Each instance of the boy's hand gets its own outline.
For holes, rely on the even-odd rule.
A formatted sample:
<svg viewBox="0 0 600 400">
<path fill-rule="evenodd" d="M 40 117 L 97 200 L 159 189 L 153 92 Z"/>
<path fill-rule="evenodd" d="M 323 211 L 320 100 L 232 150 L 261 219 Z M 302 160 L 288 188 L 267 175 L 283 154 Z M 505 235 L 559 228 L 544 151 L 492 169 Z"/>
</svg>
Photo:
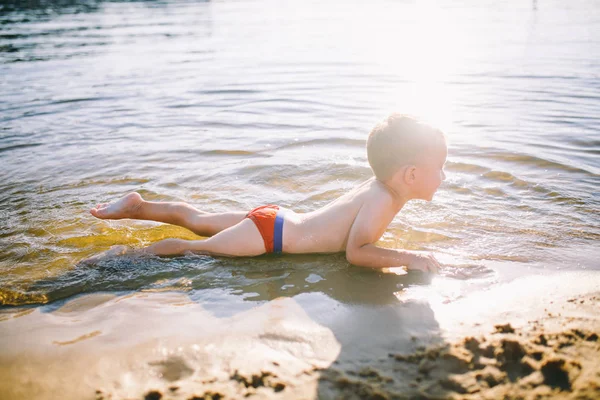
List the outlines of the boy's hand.
<svg viewBox="0 0 600 400">
<path fill-rule="evenodd" d="M 428 252 L 418 252 L 414 251 L 416 252 L 411 252 L 411 259 L 407 266 L 409 270 L 419 270 L 432 273 L 437 273 L 441 267 L 439 263 L 433 254 Z"/>
</svg>

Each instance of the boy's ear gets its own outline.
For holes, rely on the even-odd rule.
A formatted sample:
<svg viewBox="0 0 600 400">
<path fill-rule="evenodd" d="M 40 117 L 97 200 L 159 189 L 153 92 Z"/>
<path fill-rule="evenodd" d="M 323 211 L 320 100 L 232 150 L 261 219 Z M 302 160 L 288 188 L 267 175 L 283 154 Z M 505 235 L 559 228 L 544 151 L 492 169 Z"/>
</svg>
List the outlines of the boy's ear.
<svg viewBox="0 0 600 400">
<path fill-rule="evenodd" d="M 412 185 L 416 179 L 416 167 L 413 165 L 409 165 L 405 170 L 403 178 L 404 178 L 404 182 L 407 184 Z"/>
</svg>

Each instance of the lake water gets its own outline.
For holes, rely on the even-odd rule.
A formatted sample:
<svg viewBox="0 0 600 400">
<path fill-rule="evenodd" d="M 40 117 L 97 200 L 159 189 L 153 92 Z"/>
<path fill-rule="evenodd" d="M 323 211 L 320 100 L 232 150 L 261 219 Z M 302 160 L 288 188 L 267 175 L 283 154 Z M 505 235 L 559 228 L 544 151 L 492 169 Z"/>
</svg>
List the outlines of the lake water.
<svg viewBox="0 0 600 400">
<path fill-rule="evenodd" d="M 82 293 L 181 290 L 216 315 L 231 315 L 281 296 L 294 296 L 316 315 L 328 298 L 346 304 L 395 304 L 403 290 L 432 286 L 450 300 L 474 288 L 486 288 L 526 274 L 552 274 L 567 270 L 600 270 L 600 4 L 594 0 L 430 2 L 356 1 L 40 1 L 2 1 L 0 13 L 0 305 L 57 304 Z M 223 259 L 191 256 L 167 259 L 116 259 L 85 267 L 77 262 L 117 244 L 142 246 L 166 237 L 193 238 L 185 229 L 145 222 L 95 220 L 88 212 L 89 208 L 136 190 L 149 200 L 186 201 L 205 211 L 247 210 L 271 202 L 302 212 L 322 206 L 372 176 L 366 160 L 365 137 L 375 122 L 393 110 L 416 114 L 443 128 L 449 139 L 448 177 L 431 203 L 413 201 L 397 216 L 380 242 L 383 247 L 431 250 L 449 267 L 433 282 L 415 273 L 400 277 L 349 266 L 343 254 Z"/>
</svg>

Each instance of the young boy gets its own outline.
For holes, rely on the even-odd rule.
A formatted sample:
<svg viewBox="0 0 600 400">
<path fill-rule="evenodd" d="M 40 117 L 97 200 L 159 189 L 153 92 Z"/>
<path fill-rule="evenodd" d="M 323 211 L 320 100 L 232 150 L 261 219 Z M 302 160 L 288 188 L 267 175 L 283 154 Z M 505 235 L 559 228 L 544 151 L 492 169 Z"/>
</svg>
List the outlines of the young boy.
<svg viewBox="0 0 600 400">
<path fill-rule="evenodd" d="M 140 250 L 131 250 L 124 246 L 115 247 L 107 253 L 113 255 L 129 252 L 152 254 L 162 256 L 183 254 L 187 252 L 217 256 L 256 256 L 266 253 L 321 253 L 346 252 L 347 261 L 355 265 L 375 268 L 404 267 L 436 273 L 440 265 L 433 255 L 423 252 L 381 248 L 374 245 L 384 233 L 388 225 L 408 200 L 417 199 L 430 200 L 445 177 L 443 169 L 447 155 L 446 141 L 442 132 L 405 115 L 394 113 L 375 126 L 370 133 L 367 142 L 368 160 L 375 176 L 322 208 L 308 213 L 301 214 L 273 205 L 259 207 L 249 212 L 207 213 L 181 202 L 145 202 L 138 193 L 131 193 L 113 203 L 102 204 L 90 210 L 91 214 L 100 219 L 118 219 L 127 218 L 156 221 L 181 226 L 209 239 L 197 240 L 165 239 Z"/>
</svg>

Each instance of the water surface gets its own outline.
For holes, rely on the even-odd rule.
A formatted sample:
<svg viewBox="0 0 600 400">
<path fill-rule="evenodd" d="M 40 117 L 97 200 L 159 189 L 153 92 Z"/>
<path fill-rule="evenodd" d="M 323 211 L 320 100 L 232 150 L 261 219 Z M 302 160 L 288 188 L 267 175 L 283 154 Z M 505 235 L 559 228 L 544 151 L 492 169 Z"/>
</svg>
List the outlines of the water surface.
<svg viewBox="0 0 600 400">
<path fill-rule="evenodd" d="M 143 222 L 96 220 L 87 213 L 90 207 L 136 190 L 149 200 L 186 201 L 205 211 L 247 210 L 266 203 L 276 203 L 303 213 L 324 205 L 372 176 L 364 153 L 366 135 L 375 122 L 393 110 L 420 115 L 445 130 L 450 144 L 447 179 L 432 202 L 411 202 L 395 219 L 380 242 L 381 246 L 434 251 L 449 267 L 435 282 L 449 297 L 527 274 L 548 274 L 563 270 L 598 269 L 600 226 L 600 38 L 600 8 L 595 1 L 436 2 L 236 1 L 73 1 L 9 1 L 0 6 L 0 305 L 45 304 L 83 293 L 182 290 L 214 312 L 229 314 L 281 296 L 296 296 L 318 310 L 322 294 L 346 304 L 395 304 L 402 289 L 432 284 L 417 273 L 402 278 L 349 266 L 341 254 L 231 260 L 196 257 L 109 260 L 89 268 L 76 265 L 81 259 L 119 244 L 142 246 L 166 237 L 195 238 L 182 228 Z"/>
</svg>

